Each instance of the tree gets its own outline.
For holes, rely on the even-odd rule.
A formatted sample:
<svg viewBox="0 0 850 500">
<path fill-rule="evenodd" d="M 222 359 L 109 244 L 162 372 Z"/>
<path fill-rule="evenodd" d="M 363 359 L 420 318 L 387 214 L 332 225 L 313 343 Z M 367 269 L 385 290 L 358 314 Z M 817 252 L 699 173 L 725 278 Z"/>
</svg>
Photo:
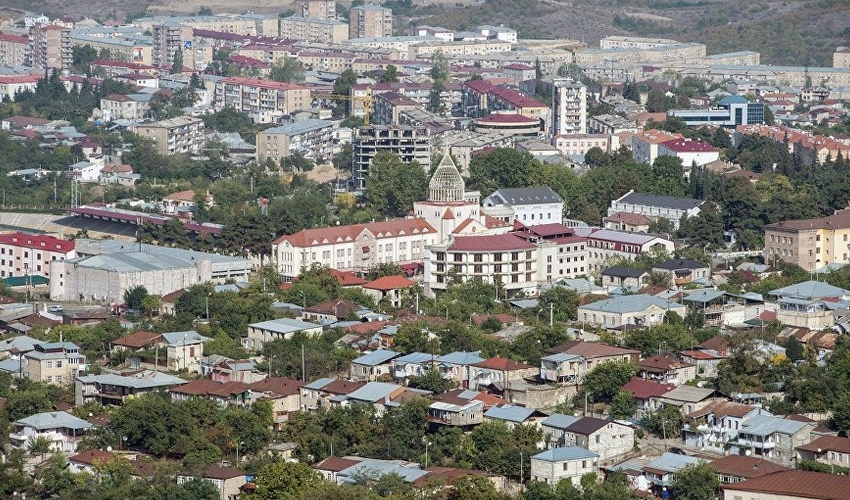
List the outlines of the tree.
<svg viewBox="0 0 850 500">
<path fill-rule="evenodd" d="M 600 400 L 611 401 L 618 393 L 621 387 L 637 374 L 637 366 L 631 362 L 621 362 L 607 361 L 597 365 L 585 375 L 584 380 L 585 391 L 590 392 L 595 400 Z"/>
<path fill-rule="evenodd" d="M 398 74 L 398 70 L 395 65 L 389 64 L 386 68 L 384 72 L 379 79 L 380 82 L 389 83 L 394 83 L 399 81 Z"/>
<path fill-rule="evenodd" d="M 147 289 L 142 285 L 138 285 L 138 286 L 125 290 L 123 297 L 127 309 L 136 310 L 141 310 L 143 302 L 148 295 Z"/>
<path fill-rule="evenodd" d="M 644 427 L 657 436 L 666 439 L 678 436 L 683 424 L 682 416 L 678 408 L 672 405 L 666 406 L 657 412 L 649 413 L 644 420 Z"/>
<path fill-rule="evenodd" d="M 90 74 L 90 63 L 98 58 L 98 52 L 90 45 L 76 45 L 72 47 L 72 65 L 75 70 L 86 75 Z"/>
<path fill-rule="evenodd" d="M 569 290 L 560 286 L 554 286 L 541 294 L 538 300 L 539 306 L 543 313 L 548 315 L 551 310 L 554 321 L 564 322 L 577 319 L 577 309 L 580 303 L 580 298 L 574 290 Z"/>
<path fill-rule="evenodd" d="M 433 82 L 429 97 L 428 110 L 436 114 L 441 114 L 445 111 L 442 98 L 442 93 L 445 92 L 445 85 L 448 81 L 451 69 L 449 63 L 442 50 L 439 50 L 431 56 L 432 67 L 430 73 Z"/>
<path fill-rule="evenodd" d="M 306 490 L 312 488 L 323 481 L 320 475 L 306 464 L 295 462 L 275 462 L 263 466 L 257 473 L 254 479 L 256 490 L 252 496 L 259 500 L 286 500 L 295 499 Z"/>
<path fill-rule="evenodd" d="M 788 340 L 786 347 L 786 356 L 792 361 L 798 361 L 804 359 L 804 345 L 795 337 L 791 336 Z"/>
<path fill-rule="evenodd" d="M 159 311 L 161 303 L 159 295 L 147 295 L 141 300 L 140 305 L 140 309 L 142 312 L 151 316 L 155 316 Z"/>
<path fill-rule="evenodd" d="M 512 188 L 529 186 L 532 174 L 541 167 L 541 162 L 528 154 L 512 148 L 498 148 L 485 154 L 478 154 L 473 156 L 469 165 L 469 186 L 486 193 L 491 193 L 500 188 Z"/>
<path fill-rule="evenodd" d="M 636 408 L 636 403 L 632 394 L 626 391 L 619 390 L 612 400 L 609 412 L 611 416 L 617 419 L 626 419 L 630 418 L 634 415 Z"/>
<path fill-rule="evenodd" d="M 173 54 L 172 61 L 171 74 L 177 74 L 182 73 L 184 67 L 184 63 L 183 54 L 182 48 L 177 47 Z"/>
<path fill-rule="evenodd" d="M 844 435 L 847 435 L 850 430 L 850 393 L 843 393 L 833 406 L 832 425 L 833 423 L 834 428 Z"/>
<path fill-rule="evenodd" d="M 455 384 L 452 380 L 444 378 L 441 372 L 436 369 L 432 368 L 425 371 L 425 373 L 421 376 L 410 378 L 410 386 L 412 387 L 431 391 L 437 394 L 449 391 L 454 388 Z"/>
<path fill-rule="evenodd" d="M 341 73 L 334 82 L 333 89 L 333 95 L 348 97 L 352 86 L 357 83 L 357 75 L 352 69 L 346 69 Z M 350 105 L 351 101 L 347 100 L 338 100 L 338 102 L 343 102 L 344 116 L 349 116 L 351 113 L 351 107 Z"/>
<path fill-rule="evenodd" d="M 695 464 L 689 464 L 672 475 L 671 488 L 675 498 L 685 500 L 715 500 L 720 483 L 715 470 L 706 461 L 701 461 Z"/>
<path fill-rule="evenodd" d="M 303 63 L 297 59 L 286 56 L 284 58 L 275 62 L 270 70 L 269 77 L 271 80 L 288 83 L 302 83 L 305 79 Z"/>
<path fill-rule="evenodd" d="M 411 163 L 403 162 L 394 154 L 387 152 L 379 152 L 373 159 L 370 166 L 366 182 L 365 196 L 368 203 L 379 213 L 386 216 L 403 216 L 412 208 L 414 202 L 425 198 L 427 190 L 428 180 L 425 170 L 415 162 Z"/>
</svg>

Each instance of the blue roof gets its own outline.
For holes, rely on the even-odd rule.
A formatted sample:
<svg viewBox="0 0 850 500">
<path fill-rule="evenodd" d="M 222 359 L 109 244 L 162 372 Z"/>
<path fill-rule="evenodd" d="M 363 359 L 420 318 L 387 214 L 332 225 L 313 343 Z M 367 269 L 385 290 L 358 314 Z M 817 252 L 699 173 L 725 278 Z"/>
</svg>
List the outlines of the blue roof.
<svg viewBox="0 0 850 500">
<path fill-rule="evenodd" d="M 414 464 L 410 466 L 404 466 L 398 463 L 392 461 L 373 459 L 366 459 L 350 467 L 339 472 L 338 475 L 344 477 L 346 482 L 352 482 L 361 477 L 365 477 L 376 480 L 385 475 L 390 474 L 397 474 L 406 482 L 411 483 L 429 473 L 419 468 L 418 464 Z"/>
<path fill-rule="evenodd" d="M 493 406 L 483 414 L 485 417 L 519 423 L 525 422 L 535 411 L 535 409 L 510 405 L 505 405 L 501 406 Z"/>
<path fill-rule="evenodd" d="M 377 366 L 386 363 L 400 355 L 400 353 L 391 350 L 379 349 L 378 350 L 365 354 L 353 360 L 351 363 L 368 366 Z"/>
<path fill-rule="evenodd" d="M 576 446 L 571 446 L 567 447 L 561 447 L 548 450 L 532 456 L 531 459 L 552 462 L 561 462 L 573 460 L 579 460 L 594 459 L 599 457 L 599 455 L 584 448 Z"/>
<path fill-rule="evenodd" d="M 669 302 L 647 294 L 638 294 L 634 295 L 625 295 L 595 302 L 579 307 L 584 310 L 614 313 L 621 313 L 638 312 L 646 310 L 650 306 L 654 305 L 664 309 L 671 307 L 675 307 L 680 305 L 673 302 Z"/>
<path fill-rule="evenodd" d="M 319 390 L 326 386 L 335 380 L 334 378 L 321 378 L 306 384 L 303 388 L 311 390 Z"/>
<path fill-rule="evenodd" d="M 391 393 L 402 387 L 396 384 L 380 382 L 369 382 L 364 386 L 348 394 L 348 398 L 351 399 L 369 402 L 376 402 L 389 397 Z"/>
<path fill-rule="evenodd" d="M 10 358 L 0 361 L 0 372 L 12 373 L 13 374 L 19 373 L 23 371 L 23 367 L 20 360 L 13 359 Z"/>
<path fill-rule="evenodd" d="M 201 335 L 197 332 L 193 330 L 189 331 L 163 333 L 162 335 L 163 341 L 167 344 L 173 346 L 178 346 L 186 344 L 201 343 L 206 343 L 212 339 Z"/>
<path fill-rule="evenodd" d="M 43 430 L 63 428 L 72 429 L 88 429 L 94 427 L 91 423 L 63 411 L 56 412 L 47 412 L 35 414 L 18 420 L 14 423 L 17 425 L 31 427 L 38 430 Z"/>
<path fill-rule="evenodd" d="M 748 103 L 747 99 L 740 96 L 734 95 L 727 95 L 721 99 L 718 103 L 720 105 L 726 105 L 744 103 Z"/>
<path fill-rule="evenodd" d="M 434 361 L 435 355 L 427 353 L 418 352 L 414 352 L 399 357 L 394 360 L 395 365 L 418 364 Z"/>
<path fill-rule="evenodd" d="M 578 354 L 564 353 L 558 353 L 550 355 L 541 358 L 541 361 L 549 361 L 558 363 L 567 361 L 578 360 L 583 360 L 584 358 Z"/>
<path fill-rule="evenodd" d="M 568 427 L 580 419 L 582 417 L 579 417 L 557 413 L 554 413 L 544 420 L 543 420 L 541 425 L 558 429 L 564 429 Z"/>
<path fill-rule="evenodd" d="M 671 473 L 675 472 L 690 464 L 698 462 L 699 458 L 669 452 L 665 452 L 662 456 L 646 464 L 646 468 L 652 468 Z"/>
<path fill-rule="evenodd" d="M 484 361 L 484 359 L 479 356 L 480 351 L 462 352 L 464 351 L 456 351 L 436 358 L 435 361 L 442 363 L 445 363 L 457 365 L 472 365 Z"/>
</svg>

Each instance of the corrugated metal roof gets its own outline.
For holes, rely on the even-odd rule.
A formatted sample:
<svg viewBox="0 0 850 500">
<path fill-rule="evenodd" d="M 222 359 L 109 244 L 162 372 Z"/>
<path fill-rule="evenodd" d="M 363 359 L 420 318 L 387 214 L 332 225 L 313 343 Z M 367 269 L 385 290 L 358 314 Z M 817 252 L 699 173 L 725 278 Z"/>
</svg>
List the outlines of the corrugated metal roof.
<svg viewBox="0 0 850 500">
<path fill-rule="evenodd" d="M 375 366 L 386 363 L 400 355 L 400 353 L 391 350 L 379 349 L 378 350 L 365 354 L 351 361 L 352 364 L 357 364 L 367 366 Z"/>
<path fill-rule="evenodd" d="M 542 421 L 542 425 L 548 427 L 559 429 L 564 429 L 568 427 L 580 419 L 579 417 L 557 413 L 554 413 Z"/>
<path fill-rule="evenodd" d="M 72 429 L 89 429 L 94 426 L 90 423 L 63 411 L 57 412 L 46 412 L 33 415 L 17 420 L 15 424 L 21 426 L 25 426 L 40 430 L 63 428 Z"/>
<path fill-rule="evenodd" d="M 348 398 L 368 402 L 376 402 L 382 399 L 388 398 L 395 391 L 403 387 L 396 384 L 380 382 L 370 382 L 362 387 L 348 394 Z"/>
<path fill-rule="evenodd" d="M 535 410 L 530 408 L 508 405 L 501 406 L 494 406 L 485 412 L 484 416 L 488 418 L 502 420 L 519 423 L 524 422 L 534 414 Z"/>
<path fill-rule="evenodd" d="M 531 457 L 532 460 L 539 460 L 549 462 L 561 462 L 573 460 L 597 459 L 599 455 L 584 448 L 576 446 L 571 446 L 569 447 L 564 447 L 554 448 L 540 453 Z"/>
</svg>

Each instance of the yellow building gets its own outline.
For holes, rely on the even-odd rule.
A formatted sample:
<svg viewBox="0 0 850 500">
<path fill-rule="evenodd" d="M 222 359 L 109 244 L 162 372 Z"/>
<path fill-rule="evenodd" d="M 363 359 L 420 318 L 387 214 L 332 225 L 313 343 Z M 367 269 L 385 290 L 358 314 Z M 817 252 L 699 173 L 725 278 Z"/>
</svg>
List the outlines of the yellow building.
<svg viewBox="0 0 850 500">
<path fill-rule="evenodd" d="M 850 207 L 823 218 L 784 221 L 765 226 L 764 247 L 765 259 L 769 262 L 780 260 L 798 265 L 809 272 L 831 264 L 850 264 Z"/>
</svg>

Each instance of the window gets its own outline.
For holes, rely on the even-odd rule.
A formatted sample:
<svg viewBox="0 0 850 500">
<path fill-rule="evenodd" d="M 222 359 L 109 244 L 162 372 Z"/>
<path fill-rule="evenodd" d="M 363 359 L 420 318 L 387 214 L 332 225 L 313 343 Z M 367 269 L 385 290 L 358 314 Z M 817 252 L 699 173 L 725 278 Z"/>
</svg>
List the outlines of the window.
<svg viewBox="0 0 850 500">
<path fill-rule="evenodd" d="M 56 368 L 62 368 L 63 364 L 63 362 L 61 361 L 57 361 L 56 364 Z"/>
<path fill-rule="evenodd" d="M 47 363 L 47 367 L 48 369 L 52 369 L 54 364 L 53 361 L 48 361 Z"/>
</svg>

